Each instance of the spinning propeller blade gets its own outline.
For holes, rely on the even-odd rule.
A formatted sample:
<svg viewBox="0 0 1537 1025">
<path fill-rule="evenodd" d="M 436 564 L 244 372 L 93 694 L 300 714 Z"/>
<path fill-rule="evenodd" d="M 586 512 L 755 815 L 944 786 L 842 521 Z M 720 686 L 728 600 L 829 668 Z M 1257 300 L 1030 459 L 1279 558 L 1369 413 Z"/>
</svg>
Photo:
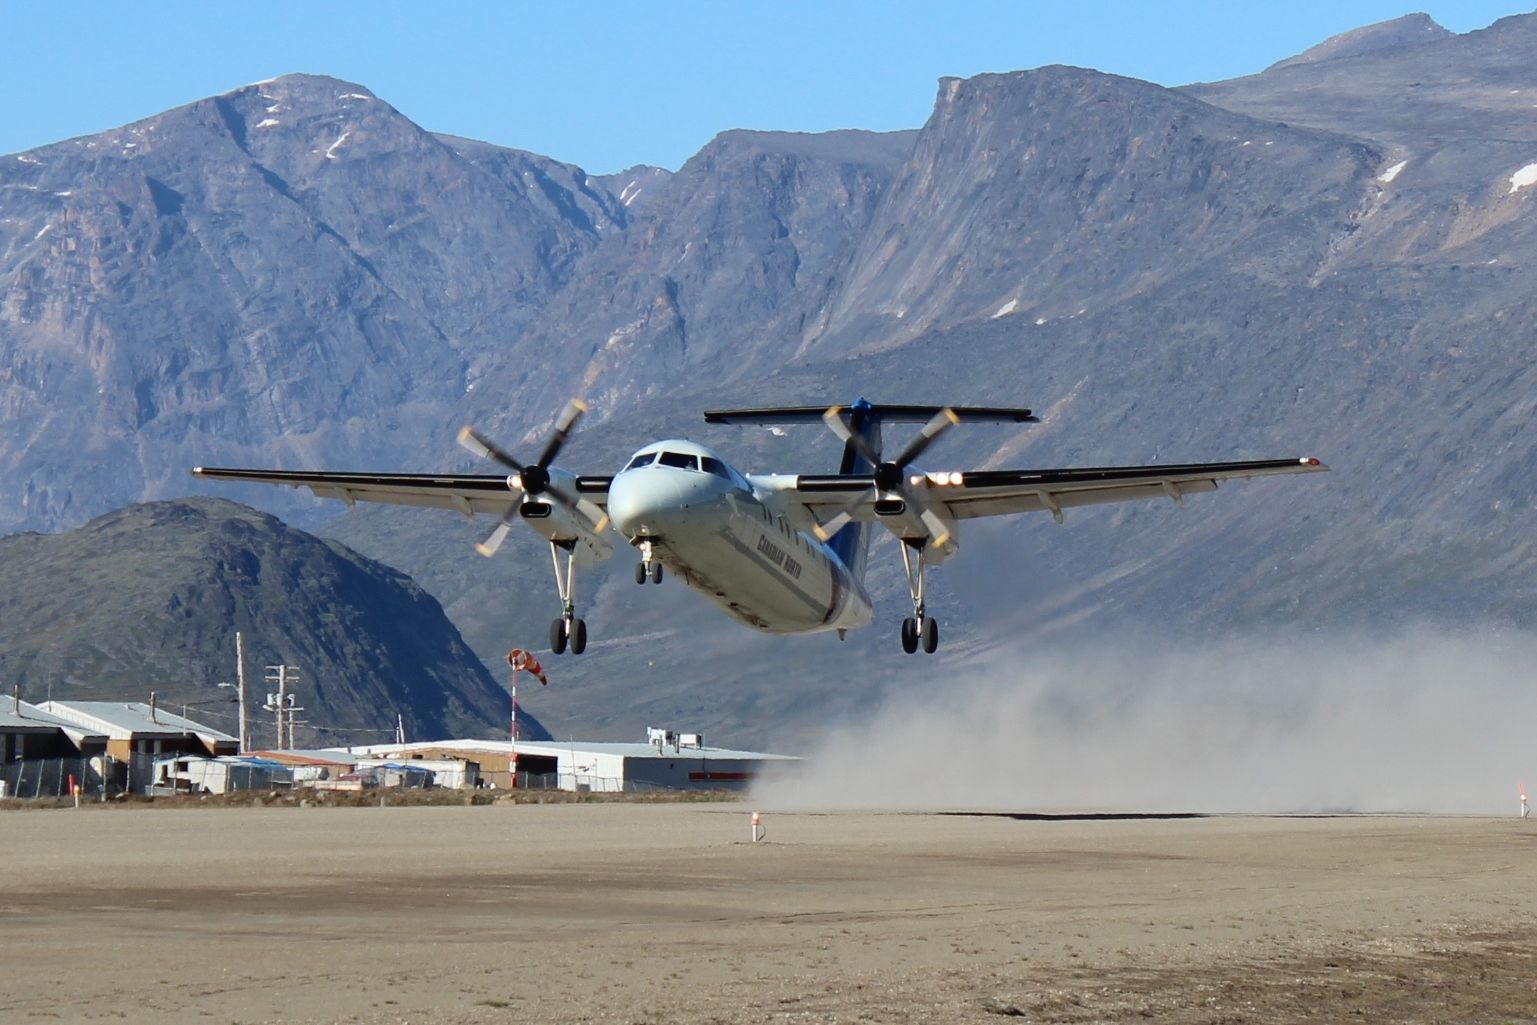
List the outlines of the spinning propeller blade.
<svg viewBox="0 0 1537 1025">
<path fill-rule="evenodd" d="M 568 439 L 575 424 L 588 409 L 587 405 L 580 399 L 572 399 L 563 410 L 547 443 L 535 465 L 544 468 L 548 467 Z"/>
<path fill-rule="evenodd" d="M 481 556 L 490 557 L 499 549 L 511 530 L 512 522 L 511 517 L 514 511 L 510 510 L 508 514 L 501 519 L 496 527 L 486 539 L 476 545 L 476 550 Z"/>
<path fill-rule="evenodd" d="M 825 522 L 814 526 L 813 531 L 820 541 L 828 541 L 848 523 L 852 521 L 859 508 L 868 502 L 879 498 L 880 493 L 878 489 L 872 487 L 852 501 L 836 514 Z"/>
<path fill-rule="evenodd" d="M 823 420 L 832 432 L 847 444 L 851 445 L 872 467 L 881 463 L 880 455 L 872 448 L 864 437 L 853 433 L 841 417 L 844 407 L 835 406 L 828 409 L 823 415 Z"/>
<path fill-rule="evenodd" d="M 459 445 L 477 456 L 491 460 L 513 471 L 517 488 L 522 491 L 525 501 L 544 496 L 567 511 L 585 518 L 595 532 L 600 532 L 608 526 L 609 518 L 602 508 L 589 499 L 569 494 L 564 488 L 552 481 L 548 469 L 569 438 L 576 423 L 588 408 L 580 399 L 573 399 L 562 411 L 536 463 L 524 464 L 471 427 L 466 425 L 458 434 Z M 477 545 L 477 551 L 486 556 L 494 554 L 506 539 L 517 514 L 516 506 L 509 510 L 486 540 Z M 509 487 L 515 482 L 509 478 Z"/>
<path fill-rule="evenodd" d="M 464 426 L 459 433 L 458 440 L 461 447 L 482 458 L 490 459 L 520 474 L 525 468 L 510 455 L 469 426 Z"/>
<path fill-rule="evenodd" d="M 939 437 L 960 421 L 958 417 L 950 408 L 944 408 L 920 430 L 918 435 L 893 462 L 905 471 L 906 467 L 914 461 Z"/>
</svg>

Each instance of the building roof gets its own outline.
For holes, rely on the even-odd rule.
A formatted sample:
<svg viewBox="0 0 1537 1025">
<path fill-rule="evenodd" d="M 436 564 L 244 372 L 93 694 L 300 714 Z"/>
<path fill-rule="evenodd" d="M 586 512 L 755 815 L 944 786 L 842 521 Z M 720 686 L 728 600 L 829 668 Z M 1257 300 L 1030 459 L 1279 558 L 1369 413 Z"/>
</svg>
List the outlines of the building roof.
<svg viewBox="0 0 1537 1025">
<path fill-rule="evenodd" d="M 44 732 L 50 730 L 63 730 L 78 743 L 81 738 L 88 737 L 104 741 L 106 735 L 86 729 L 80 725 L 53 715 L 41 708 L 24 701 L 6 700 L 0 699 L 0 729 L 15 732 Z"/>
<path fill-rule="evenodd" d="M 519 754 L 553 756 L 573 753 L 607 755 L 633 759 L 793 761 L 800 760 L 793 756 L 719 748 L 684 746 L 676 749 L 669 744 L 659 749 L 655 744 L 627 742 L 520 742 L 516 745 Z"/>
<path fill-rule="evenodd" d="M 454 739 L 450 740 L 356 745 L 346 748 L 333 749 L 335 753 L 350 753 L 353 757 L 364 756 L 371 757 L 396 755 L 430 751 L 451 751 L 464 753 L 489 752 L 507 755 L 512 753 L 512 744 L 506 740 Z"/>
<path fill-rule="evenodd" d="M 155 758 L 155 765 L 183 762 L 215 763 L 232 766 L 249 766 L 265 768 L 291 768 L 286 764 L 272 759 L 250 755 L 231 755 L 215 756 L 181 753 Z"/>
<path fill-rule="evenodd" d="M 629 758 L 757 760 L 800 760 L 791 756 L 707 747 L 684 747 L 676 750 L 669 745 L 659 751 L 655 744 L 616 742 L 557 741 L 520 741 L 515 744 L 506 740 L 465 740 L 422 742 L 354 746 L 350 750 L 357 754 L 388 756 L 428 750 L 470 752 L 483 751 L 507 754 L 517 753 L 527 755 L 557 756 L 575 751 L 579 753 L 613 755 Z"/>
<path fill-rule="evenodd" d="M 305 750 L 285 749 L 247 752 L 247 756 L 272 761 L 286 766 L 307 765 L 337 765 L 351 767 L 357 763 L 358 756 L 339 750 Z"/>
<path fill-rule="evenodd" d="M 136 738 L 167 739 L 193 734 L 208 742 L 239 744 L 238 738 L 190 719 L 142 702 L 86 701 L 50 701 L 38 706 L 51 715 L 72 724 L 98 732 L 116 740 Z"/>
</svg>

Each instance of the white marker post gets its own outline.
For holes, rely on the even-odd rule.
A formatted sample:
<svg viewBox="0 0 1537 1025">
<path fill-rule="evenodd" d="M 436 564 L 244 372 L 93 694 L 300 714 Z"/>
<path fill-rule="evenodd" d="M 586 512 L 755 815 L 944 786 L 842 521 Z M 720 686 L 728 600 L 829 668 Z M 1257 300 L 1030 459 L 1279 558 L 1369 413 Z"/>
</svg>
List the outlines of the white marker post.
<svg viewBox="0 0 1537 1025">
<path fill-rule="evenodd" d="M 1523 783 L 1518 784 L 1520 801 L 1520 816 L 1523 820 L 1529 817 L 1529 810 L 1528 797 Z"/>
<path fill-rule="evenodd" d="M 760 813 L 755 811 L 751 817 L 751 837 L 753 843 L 759 843 L 767 833 L 761 828 L 761 820 Z"/>
</svg>

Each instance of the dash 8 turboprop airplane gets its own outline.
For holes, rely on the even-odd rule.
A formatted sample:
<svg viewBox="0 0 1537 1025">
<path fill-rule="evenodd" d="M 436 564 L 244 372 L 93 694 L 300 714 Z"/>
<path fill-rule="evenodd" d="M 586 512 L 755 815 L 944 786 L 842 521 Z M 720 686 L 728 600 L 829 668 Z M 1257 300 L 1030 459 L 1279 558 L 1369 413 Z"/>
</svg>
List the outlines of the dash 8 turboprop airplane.
<svg viewBox="0 0 1537 1025">
<path fill-rule="evenodd" d="M 958 520 L 1046 510 L 1060 523 L 1067 507 L 1164 497 L 1180 502 L 1185 494 L 1217 490 L 1218 480 L 1326 470 L 1317 459 L 1307 457 L 1240 462 L 1039 470 L 920 471 L 913 464 L 950 427 L 963 422 L 1039 423 L 1027 409 L 879 405 L 860 400 L 847 407 L 791 407 L 706 411 L 708 423 L 777 425 L 824 422 L 845 444 L 837 474 L 742 474 L 709 448 L 683 440 L 658 441 L 641 449 L 613 476 L 578 475 L 552 465 L 586 406 L 575 400 L 565 408 L 537 460 L 524 465 L 469 426 L 459 433 L 461 446 L 512 471 L 507 475 L 428 475 L 196 468 L 197 477 L 307 487 L 318 497 L 454 509 L 472 519 L 477 512 L 497 514 L 499 523 L 477 550 L 492 556 L 519 519 L 548 539 L 562 615 L 551 623 L 550 644 L 555 653 L 584 651 L 588 630 L 576 611 L 573 570 L 611 557 L 610 525 L 639 552 L 636 583 L 661 582 L 663 565 L 736 619 L 762 631 L 785 634 L 836 631 L 840 636 L 871 621 L 872 604 L 863 583 L 871 522 L 882 524 L 898 537 L 912 604 L 899 632 L 904 652 L 936 651 L 939 628 L 925 606 L 925 570 L 956 553 Z M 891 423 L 923 424 L 914 439 L 892 459 L 883 455 L 881 427 Z"/>
</svg>

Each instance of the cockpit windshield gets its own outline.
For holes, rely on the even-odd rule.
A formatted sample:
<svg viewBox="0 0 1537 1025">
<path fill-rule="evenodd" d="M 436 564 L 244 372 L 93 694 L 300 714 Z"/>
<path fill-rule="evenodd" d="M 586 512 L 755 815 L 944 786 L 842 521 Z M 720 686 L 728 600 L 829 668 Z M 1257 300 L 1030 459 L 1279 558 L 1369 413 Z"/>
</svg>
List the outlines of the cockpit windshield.
<svg viewBox="0 0 1537 1025">
<path fill-rule="evenodd" d="M 664 451 L 660 453 L 659 464 L 662 465 L 699 471 L 698 457 L 691 454 L 684 454 Z"/>
<path fill-rule="evenodd" d="M 628 470 L 643 466 L 650 465 L 655 459 L 658 453 L 654 452 L 643 452 L 633 457 L 624 469 Z"/>
<path fill-rule="evenodd" d="M 745 482 L 719 459 L 711 456 L 703 456 L 667 451 L 652 451 L 641 453 L 633 457 L 624 469 L 629 470 L 652 465 L 673 467 L 698 472 L 702 471 L 734 483 L 741 487 L 747 487 Z"/>
</svg>

